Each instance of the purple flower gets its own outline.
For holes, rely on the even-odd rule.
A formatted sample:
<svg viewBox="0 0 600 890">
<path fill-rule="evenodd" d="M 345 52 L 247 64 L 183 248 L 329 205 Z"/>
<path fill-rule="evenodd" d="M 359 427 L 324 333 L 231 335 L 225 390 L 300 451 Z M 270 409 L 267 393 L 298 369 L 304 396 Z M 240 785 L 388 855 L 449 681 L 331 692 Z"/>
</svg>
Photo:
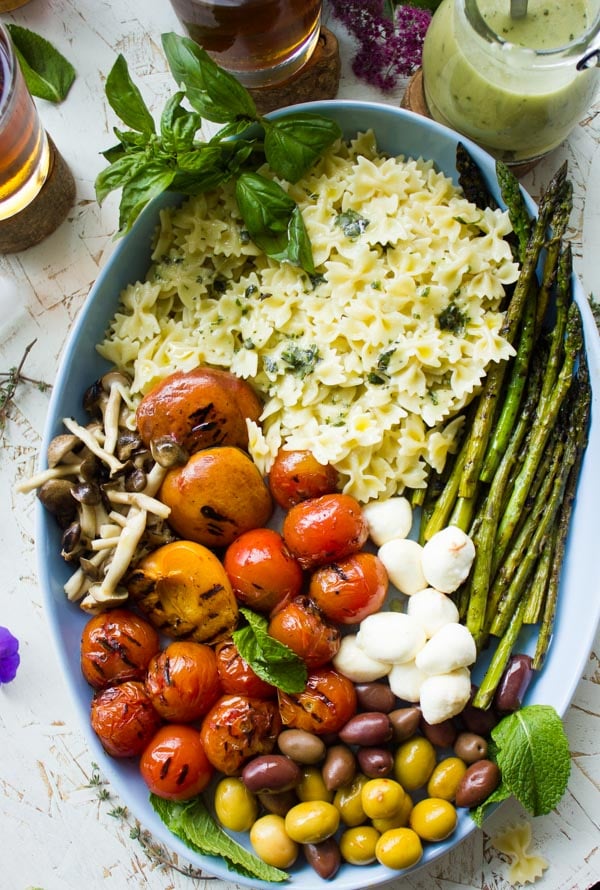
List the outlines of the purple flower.
<svg viewBox="0 0 600 890">
<path fill-rule="evenodd" d="M 0 684 L 7 683 L 11 681 L 15 678 L 20 661 L 20 657 L 18 652 L 19 646 L 19 642 L 6 627 L 0 626 Z"/>
</svg>

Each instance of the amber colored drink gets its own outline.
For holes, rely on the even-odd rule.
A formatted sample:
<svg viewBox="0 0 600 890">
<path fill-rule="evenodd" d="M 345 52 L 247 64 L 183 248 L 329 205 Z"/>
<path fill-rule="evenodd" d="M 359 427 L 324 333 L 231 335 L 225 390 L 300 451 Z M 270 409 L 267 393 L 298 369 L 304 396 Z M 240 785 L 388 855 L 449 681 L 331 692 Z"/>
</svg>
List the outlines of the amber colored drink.
<svg viewBox="0 0 600 890">
<path fill-rule="evenodd" d="M 171 0 L 174 11 L 192 39 L 202 46 L 221 67 L 233 74 L 247 87 L 256 88 L 282 82 L 297 72 L 309 59 L 318 41 L 320 27 L 322 0 Z"/>
<path fill-rule="evenodd" d="M 47 177 L 50 163 L 50 151 L 47 136 L 38 116 L 36 107 L 26 86 L 7 31 L 0 25 L 0 220 L 13 216 L 29 204 L 37 196 Z"/>
</svg>

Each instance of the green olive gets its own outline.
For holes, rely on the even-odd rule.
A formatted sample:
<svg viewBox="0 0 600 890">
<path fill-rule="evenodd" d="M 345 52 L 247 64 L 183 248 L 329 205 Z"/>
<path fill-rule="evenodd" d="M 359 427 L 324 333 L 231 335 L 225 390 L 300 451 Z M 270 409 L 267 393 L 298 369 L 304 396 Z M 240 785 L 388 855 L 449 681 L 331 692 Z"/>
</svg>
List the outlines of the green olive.
<svg viewBox="0 0 600 890">
<path fill-rule="evenodd" d="M 339 788 L 336 792 L 333 802 L 340 814 L 341 819 L 346 826 L 350 827 L 359 825 L 366 821 L 367 817 L 362 804 L 362 788 L 369 779 L 359 772 L 350 783 Z"/>
<path fill-rule="evenodd" d="M 402 827 L 391 829 L 382 834 L 376 845 L 376 858 L 383 865 L 392 869 L 399 870 L 412 867 L 421 859 L 423 852 L 421 841 L 417 833 L 410 828 Z"/>
<path fill-rule="evenodd" d="M 426 737 L 415 736 L 399 746 L 396 752 L 394 762 L 394 776 L 407 792 L 416 790 L 426 785 L 432 773 L 436 763 L 436 755 L 434 746 Z"/>
<path fill-rule="evenodd" d="M 287 869 L 294 863 L 298 855 L 299 849 L 298 844 L 290 838 L 286 831 L 283 817 L 275 814 L 268 814 L 256 820 L 250 829 L 249 838 L 256 855 L 268 864 L 281 869 Z"/>
<path fill-rule="evenodd" d="M 400 784 L 392 779 L 386 777 L 371 779 L 365 783 L 361 795 L 363 809 L 370 819 L 384 818 L 391 818 L 402 809 L 406 793 Z"/>
<path fill-rule="evenodd" d="M 343 859 L 353 865 L 368 865 L 376 860 L 376 856 L 375 851 L 377 842 L 380 836 L 380 832 L 370 825 L 363 825 L 349 828 L 343 833 L 340 839 L 340 851 Z"/>
<path fill-rule="evenodd" d="M 438 798 L 426 798 L 416 803 L 411 812 L 409 822 L 411 828 L 424 840 L 434 842 L 439 842 L 450 836 L 457 826 L 457 813 L 455 808 L 449 801 Z"/>
<path fill-rule="evenodd" d="M 214 803 L 217 818 L 224 828 L 237 832 L 248 831 L 258 816 L 258 804 L 255 795 L 249 791 L 241 779 L 234 777 L 224 777 L 218 784 L 215 790 Z"/>
<path fill-rule="evenodd" d="M 293 807 L 285 816 L 285 829 L 289 837 L 294 841 L 301 844 L 312 843 L 320 843 L 333 835 L 337 831 L 340 820 L 340 815 L 338 810 L 333 804 L 326 801 L 304 801 Z"/>
<path fill-rule="evenodd" d="M 453 801 L 455 797 L 458 786 L 467 768 L 463 760 L 457 757 L 447 757 L 439 762 L 434 769 L 427 785 L 427 793 L 429 797 L 437 798 L 441 798 L 448 801 Z"/>
<path fill-rule="evenodd" d="M 399 810 L 393 816 L 386 818 L 375 818 L 371 820 L 373 826 L 382 834 L 390 829 L 404 827 L 408 826 L 410 814 L 414 805 L 411 796 L 407 793 L 405 793 L 403 801 Z"/>
<path fill-rule="evenodd" d="M 332 802 L 334 797 L 334 791 L 327 788 L 321 771 L 317 766 L 307 765 L 302 768 L 302 777 L 295 790 L 300 801 L 310 801 L 319 800 Z"/>
</svg>

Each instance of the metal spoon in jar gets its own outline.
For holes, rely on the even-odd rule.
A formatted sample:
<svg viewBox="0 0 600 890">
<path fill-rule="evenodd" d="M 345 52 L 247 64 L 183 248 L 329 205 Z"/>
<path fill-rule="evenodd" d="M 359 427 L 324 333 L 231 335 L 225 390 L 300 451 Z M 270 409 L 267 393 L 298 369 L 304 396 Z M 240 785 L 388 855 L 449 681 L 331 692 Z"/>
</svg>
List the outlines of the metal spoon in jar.
<svg viewBox="0 0 600 890">
<path fill-rule="evenodd" d="M 512 19 L 524 18 L 527 14 L 527 10 L 528 0 L 510 0 L 510 15 Z"/>
</svg>

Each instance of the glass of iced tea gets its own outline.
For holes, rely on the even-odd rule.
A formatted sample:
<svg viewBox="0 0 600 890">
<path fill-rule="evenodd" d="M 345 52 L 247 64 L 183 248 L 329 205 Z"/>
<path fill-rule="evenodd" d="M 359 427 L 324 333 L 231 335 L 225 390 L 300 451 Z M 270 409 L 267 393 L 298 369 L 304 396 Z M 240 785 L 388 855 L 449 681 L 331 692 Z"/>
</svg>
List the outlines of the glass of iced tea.
<svg viewBox="0 0 600 890">
<path fill-rule="evenodd" d="M 217 64 L 238 78 L 241 83 L 248 88 L 266 87 L 283 82 L 296 73 L 305 65 L 316 47 L 320 32 L 322 0 L 171 0 L 174 11 L 191 38 L 204 48 Z"/>
<path fill-rule="evenodd" d="M 50 165 L 50 149 L 47 136 L 39 118 L 36 107 L 26 85 L 7 30 L 0 23 L 0 220 L 8 219 L 29 205 L 39 193 L 47 178 Z"/>
</svg>

